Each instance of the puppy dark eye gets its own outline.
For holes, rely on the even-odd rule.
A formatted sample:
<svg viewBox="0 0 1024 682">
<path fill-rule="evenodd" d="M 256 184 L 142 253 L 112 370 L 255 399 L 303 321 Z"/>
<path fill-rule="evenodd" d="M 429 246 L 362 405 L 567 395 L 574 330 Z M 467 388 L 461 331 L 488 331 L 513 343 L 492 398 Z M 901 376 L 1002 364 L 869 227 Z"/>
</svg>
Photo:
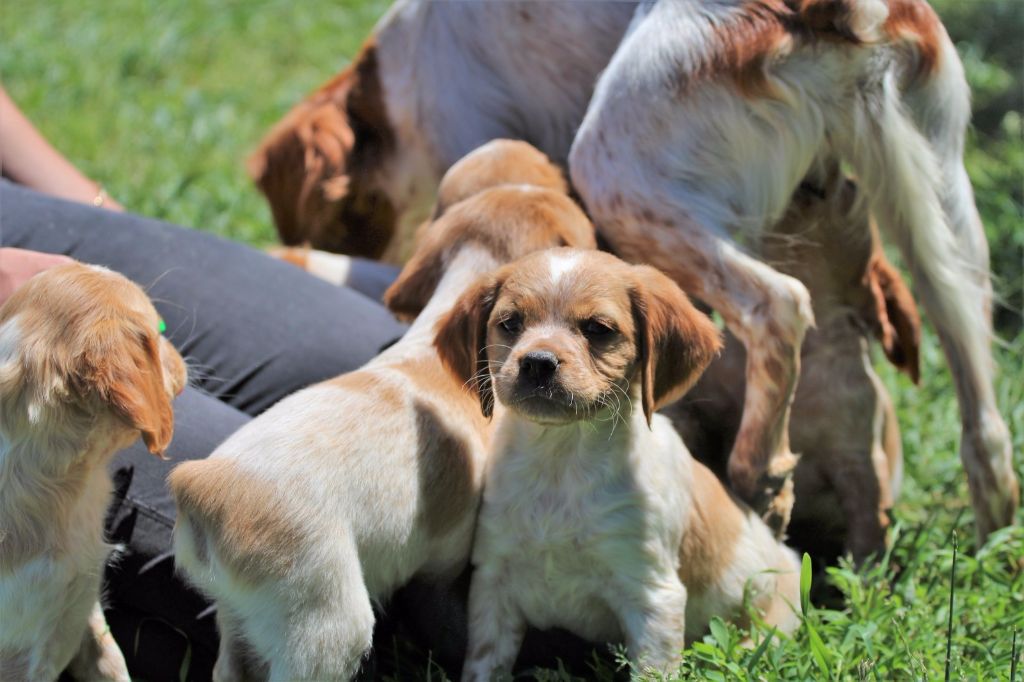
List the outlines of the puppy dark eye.
<svg viewBox="0 0 1024 682">
<path fill-rule="evenodd" d="M 515 335 L 521 332 L 523 327 L 522 320 L 520 316 L 512 314 L 501 319 L 498 323 L 502 330 L 508 334 Z"/>
<path fill-rule="evenodd" d="M 605 337 L 613 333 L 615 329 L 595 318 L 585 320 L 582 326 L 582 330 L 585 335 L 590 338 L 598 338 Z"/>
</svg>

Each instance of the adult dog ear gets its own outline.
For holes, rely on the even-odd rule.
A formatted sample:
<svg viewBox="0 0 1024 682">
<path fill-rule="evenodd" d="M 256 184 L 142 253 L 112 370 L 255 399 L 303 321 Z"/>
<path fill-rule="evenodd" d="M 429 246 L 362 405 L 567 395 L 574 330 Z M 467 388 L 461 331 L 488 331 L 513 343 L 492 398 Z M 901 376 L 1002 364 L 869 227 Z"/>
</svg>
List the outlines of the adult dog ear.
<svg viewBox="0 0 1024 682">
<path fill-rule="evenodd" d="M 320 232 L 335 221 L 341 200 L 348 192 L 347 158 L 354 145 L 354 136 L 340 104 L 332 99 L 316 102 L 304 101 L 295 106 L 270 132 L 248 161 L 248 172 L 268 201 L 282 242 L 289 246 L 306 242 L 319 243 L 323 236 Z"/>
<path fill-rule="evenodd" d="M 644 413 L 649 425 L 655 411 L 681 397 L 693 384 L 722 347 L 721 334 L 709 317 L 697 310 L 678 286 L 664 274 L 650 266 L 633 266 L 635 282 L 630 293 L 638 353 L 637 360 L 641 381 L 641 394 Z"/>
<path fill-rule="evenodd" d="M 477 396 L 484 416 L 490 418 L 493 412 L 494 397 L 486 350 L 487 325 L 501 286 L 501 280 L 494 275 L 484 277 L 462 294 L 450 311 L 437 322 L 434 344 L 444 365 Z"/>
<path fill-rule="evenodd" d="M 116 335 L 118 341 L 111 343 L 110 339 L 94 339 L 92 348 L 87 351 L 87 364 L 90 371 L 86 379 L 113 411 L 131 427 L 139 431 L 148 450 L 152 453 L 162 456 L 172 439 L 174 420 L 170 396 L 164 382 L 164 373 L 156 333 L 142 331 L 128 331 Z"/>
<path fill-rule="evenodd" d="M 915 385 L 920 381 L 920 316 L 911 292 L 895 267 L 878 251 L 872 258 L 865 276 L 874 301 L 873 311 L 881 343 L 886 356 L 893 365 L 910 376 Z"/>
</svg>

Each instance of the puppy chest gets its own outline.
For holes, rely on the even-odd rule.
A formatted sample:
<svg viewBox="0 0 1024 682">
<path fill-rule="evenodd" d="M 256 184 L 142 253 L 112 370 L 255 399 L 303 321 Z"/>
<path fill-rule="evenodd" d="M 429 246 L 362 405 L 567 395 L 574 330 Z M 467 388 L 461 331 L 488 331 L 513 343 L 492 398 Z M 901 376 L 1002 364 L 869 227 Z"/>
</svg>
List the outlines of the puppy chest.
<svg viewBox="0 0 1024 682">
<path fill-rule="evenodd" d="M 530 624 L 541 629 L 562 627 L 588 639 L 599 640 L 616 640 L 621 635 L 618 622 L 608 605 L 615 589 L 613 571 L 591 553 L 582 550 L 578 544 L 569 544 L 522 545 L 519 557 L 508 557 L 504 562 L 504 574 L 508 576 L 507 589 L 513 593 L 520 609 Z"/>
<path fill-rule="evenodd" d="M 541 490 L 527 502 L 507 505 L 487 505 L 482 523 L 478 558 L 496 561 L 508 579 L 508 590 L 513 593 L 528 621 L 537 628 L 563 627 L 589 639 L 617 639 L 620 633 L 618 623 L 608 606 L 615 593 L 615 578 L 632 571 L 630 567 L 642 554 L 642 529 L 634 526 L 634 514 L 619 507 L 608 508 L 566 498 L 551 490 Z"/>
</svg>

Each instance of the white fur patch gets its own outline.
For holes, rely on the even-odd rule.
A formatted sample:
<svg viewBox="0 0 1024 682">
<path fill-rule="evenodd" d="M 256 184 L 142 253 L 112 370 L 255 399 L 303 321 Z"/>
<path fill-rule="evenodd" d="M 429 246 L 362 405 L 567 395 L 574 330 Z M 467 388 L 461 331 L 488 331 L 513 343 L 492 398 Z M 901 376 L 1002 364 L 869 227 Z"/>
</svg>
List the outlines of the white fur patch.
<svg viewBox="0 0 1024 682">
<path fill-rule="evenodd" d="M 308 255 L 307 264 L 307 269 L 310 273 L 335 285 L 344 285 L 347 281 L 351 269 L 352 259 L 347 256 L 316 250 L 311 250 Z"/>
<path fill-rule="evenodd" d="M 567 256 L 556 254 L 549 255 L 549 265 L 552 283 L 557 284 L 564 275 L 572 270 L 578 265 L 580 258 L 579 254 L 572 254 Z"/>
</svg>

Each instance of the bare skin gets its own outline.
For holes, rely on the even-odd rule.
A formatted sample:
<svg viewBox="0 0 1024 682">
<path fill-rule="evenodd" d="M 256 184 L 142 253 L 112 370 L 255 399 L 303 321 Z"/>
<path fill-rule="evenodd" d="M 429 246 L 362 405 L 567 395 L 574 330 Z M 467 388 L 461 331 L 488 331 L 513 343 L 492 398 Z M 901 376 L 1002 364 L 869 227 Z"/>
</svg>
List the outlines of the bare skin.
<svg viewBox="0 0 1024 682">
<path fill-rule="evenodd" d="M 122 206 L 105 194 L 99 184 L 86 176 L 48 142 L 19 109 L 4 89 L 0 86 L 0 167 L 4 176 L 17 183 L 55 197 L 97 206 L 116 211 L 123 211 Z M 54 266 L 72 262 L 69 257 L 6 247 L 0 249 L 0 305 L 4 302 L 19 286 L 36 274 Z"/>
</svg>

